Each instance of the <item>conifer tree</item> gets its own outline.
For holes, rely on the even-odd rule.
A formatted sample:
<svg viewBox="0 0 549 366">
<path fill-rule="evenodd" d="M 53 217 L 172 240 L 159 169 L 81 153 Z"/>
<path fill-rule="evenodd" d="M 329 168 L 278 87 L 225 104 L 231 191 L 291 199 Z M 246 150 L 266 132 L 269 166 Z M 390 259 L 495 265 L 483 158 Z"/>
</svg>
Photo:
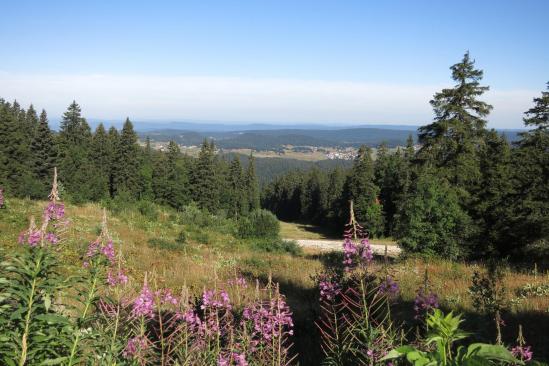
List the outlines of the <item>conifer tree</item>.
<svg viewBox="0 0 549 366">
<path fill-rule="evenodd" d="M 33 176 L 37 179 L 41 186 L 41 198 L 47 198 L 48 189 L 53 175 L 53 170 L 56 165 L 57 151 L 53 134 L 49 127 L 46 110 L 42 110 L 39 121 L 34 134 L 31 144 L 32 160 L 31 160 Z M 30 113 L 27 113 L 27 117 L 36 113 L 31 111 Z"/>
<path fill-rule="evenodd" d="M 345 196 L 348 202 L 352 200 L 354 203 L 354 210 L 356 218 L 372 235 L 376 236 L 382 234 L 383 230 L 383 225 L 382 208 L 378 200 L 379 189 L 374 182 L 374 167 L 371 155 L 371 149 L 365 146 L 361 146 L 355 159 L 354 164 L 346 181 Z"/>
<path fill-rule="evenodd" d="M 470 252 L 473 256 L 484 257 L 496 255 L 508 255 L 512 247 L 518 243 L 510 241 L 506 217 L 510 214 L 508 207 L 508 203 L 512 196 L 514 188 L 512 177 L 511 154 L 511 148 L 505 137 L 499 135 L 495 130 L 491 130 L 486 133 L 483 145 L 479 151 L 481 175 L 481 183 L 473 193 L 473 200 L 469 209 L 473 218 L 476 222 L 477 232 L 470 242 L 472 246 Z"/>
<path fill-rule="evenodd" d="M 511 241 L 520 242 L 530 246 L 537 243 L 539 247 L 535 251 L 536 255 L 545 256 L 549 255 L 549 205 L 549 83 L 547 83 L 547 91 L 543 91 L 540 97 L 534 99 L 534 106 L 525 112 L 524 124 L 532 129 L 522 134 L 513 158 L 513 162 L 516 190 L 516 194 L 511 204 L 513 214 L 510 218 L 510 231 Z"/>
<path fill-rule="evenodd" d="M 29 143 L 33 139 L 36 128 L 37 129 L 39 122 L 38 116 L 36 110 L 35 110 L 33 105 L 31 104 L 27 110 L 25 116 L 25 127 L 24 127 L 27 132 L 27 136 L 29 137 Z"/>
<path fill-rule="evenodd" d="M 248 161 L 248 165 L 246 171 L 246 188 L 248 192 L 248 196 L 249 208 L 250 211 L 256 210 L 260 208 L 260 199 L 259 186 L 256 175 L 255 170 L 255 159 L 251 152 Z"/>
<path fill-rule="evenodd" d="M 199 206 L 201 208 L 209 210 L 211 212 L 215 212 L 219 206 L 219 198 L 216 172 L 215 168 L 216 164 L 214 145 L 205 139 L 203 142 L 198 159 L 195 164 L 191 177 L 192 178 L 191 182 L 193 195 L 193 198 Z"/>
<path fill-rule="evenodd" d="M 467 51 L 461 61 L 451 67 L 452 78 L 457 84 L 452 88 L 444 89 L 436 94 L 431 102 L 435 115 L 434 121 L 430 124 L 419 128 L 419 141 L 422 146 L 417 155 L 422 163 L 438 168 L 439 172 L 453 184 L 465 190 L 478 182 L 480 174 L 477 149 L 482 143 L 484 135 L 486 122 L 485 118 L 493 107 L 477 98 L 490 88 L 479 84 L 484 74 L 482 70 L 475 69 L 474 62 Z"/>
<path fill-rule="evenodd" d="M 140 181 L 139 186 L 140 186 L 139 197 L 142 199 L 152 199 L 154 196 L 152 183 L 153 175 L 153 154 L 150 139 L 147 135 L 145 146 L 143 153 L 143 157 L 141 165 L 139 177 Z"/>
<path fill-rule="evenodd" d="M 247 213 L 249 207 L 248 203 L 247 194 L 245 187 L 245 183 L 242 166 L 239 159 L 236 155 L 231 162 L 229 168 L 228 180 L 229 196 L 229 214 L 234 217 L 238 217 Z"/>
<path fill-rule="evenodd" d="M 114 155 L 108 139 L 108 136 L 103 124 L 101 122 L 97 127 L 93 136 L 90 152 L 90 158 L 94 168 L 94 183 L 92 189 L 92 200 L 98 200 L 109 197 L 109 172 L 112 159 Z"/>
<path fill-rule="evenodd" d="M 108 150 L 110 155 L 108 171 L 108 179 L 109 193 L 111 198 L 115 196 L 116 192 L 116 178 L 118 166 L 117 161 L 117 152 L 119 148 L 120 138 L 118 131 L 114 126 L 110 126 L 108 133 Z"/>
<path fill-rule="evenodd" d="M 114 169 L 114 180 L 115 188 L 118 193 L 124 191 L 134 198 L 138 198 L 139 190 L 139 180 L 140 158 L 139 154 L 140 150 L 137 141 L 137 136 L 133 128 L 131 121 L 127 118 L 123 126 L 115 152 L 116 156 L 115 161 L 116 169 Z"/>
</svg>

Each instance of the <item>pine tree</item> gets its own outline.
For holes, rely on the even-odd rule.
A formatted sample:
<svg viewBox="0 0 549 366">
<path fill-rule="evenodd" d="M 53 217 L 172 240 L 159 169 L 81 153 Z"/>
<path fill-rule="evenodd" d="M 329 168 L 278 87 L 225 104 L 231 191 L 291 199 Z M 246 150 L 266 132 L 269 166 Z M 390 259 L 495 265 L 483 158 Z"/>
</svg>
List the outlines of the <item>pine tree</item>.
<svg viewBox="0 0 549 366">
<path fill-rule="evenodd" d="M 436 116 L 433 123 L 420 127 L 418 137 L 422 146 L 417 155 L 421 162 L 438 168 L 439 172 L 453 184 L 465 190 L 473 185 L 477 184 L 480 177 L 477 149 L 481 144 L 484 135 L 486 122 L 485 118 L 493 107 L 477 99 L 490 87 L 479 85 L 484 72 L 474 68 L 474 62 L 466 52 L 461 62 L 451 66 L 452 77 L 456 84 L 453 88 L 444 89 L 435 95 L 431 103 Z"/>
<path fill-rule="evenodd" d="M 513 215 L 510 219 L 510 231 L 511 241 L 520 242 L 530 246 L 537 243 L 538 247 L 533 254 L 540 256 L 549 256 L 549 204 L 549 82 L 546 89 L 540 97 L 534 99 L 534 106 L 525 113 L 524 124 L 532 128 L 529 132 L 523 133 L 513 156 L 513 164 L 516 189 L 516 194 L 511 203 Z"/>
<path fill-rule="evenodd" d="M 195 164 L 191 177 L 191 182 L 193 198 L 200 208 L 206 209 L 214 213 L 219 207 L 219 196 L 215 166 L 216 166 L 216 161 L 213 142 L 209 143 L 206 139 L 203 142 L 198 159 Z"/>
<path fill-rule="evenodd" d="M 247 193 L 245 186 L 244 173 L 238 156 L 235 156 L 231 162 L 229 168 L 228 180 L 229 198 L 229 214 L 234 217 L 238 217 L 247 213 L 249 207 Z"/>
<path fill-rule="evenodd" d="M 29 142 L 31 142 L 34 136 L 34 134 L 38 126 L 39 122 L 39 121 L 36 110 L 35 110 L 33 105 L 31 104 L 27 110 L 26 114 L 25 115 L 25 120 L 24 127 L 27 132 L 27 135 L 29 139 Z"/>
<path fill-rule="evenodd" d="M 94 168 L 94 183 L 92 189 L 92 200 L 99 200 L 109 197 L 109 175 L 111 160 L 114 154 L 110 145 L 107 132 L 101 122 L 97 127 L 93 136 L 90 152 L 90 158 Z"/>
<path fill-rule="evenodd" d="M 139 188 L 140 186 L 139 196 L 141 199 L 150 200 L 154 197 L 152 182 L 153 178 L 153 154 L 150 139 L 147 135 L 146 141 L 145 148 L 143 152 L 143 156 L 140 170 L 139 175 Z"/>
<path fill-rule="evenodd" d="M 470 253 L 481 258 L 495 255 L 504 256 L 511 253 L 511 247 L 517 246 L 517 242 L 510 241 L 508 234 L 507 218 L 510 213 L 508 209 L 508 203 L 512 196 L 514 188 L 514 184 L 512 179 L 511 148 L 505 137 L 499 135 L 494 129 L 486 133 L 484 143 L 479 151 L 481 175 L 481 183 L 473 193 L 473 201 L 469 210 L 476 221 L 477 232 L 474 239 L 470 241 L 471 245 Z"/>
<path fill-rule="evenodd" d="M 119 148 L 120 136 L 117 129 L 113 126 L 110 126 L 108 133 L 108 150 L 111 155 L 109 161 L 110 161 L 108 175 L 109 173 L 108 182 L 110 197 L 113 198 L 116 194 L 116 183 L 115 181 L 118 167 L 117 156 L 117 152 Z"/>
<path fill-rule="evenodd" d="M 53 170 L 56 165 L 57 155 L 57 149 L 53 134 L 49 127 L 46 110 L 42 110 L 39 121 L 34 134 L 31 144 L 32 160 L 31 160 L 33 176 L 37 179 L 41 186 L 41 198 L 43 199 L 47 198 L 48 190 L 53 174 Z M 27 117 L 36 113 L 31 111 L 30 113 L 27 113 Z"/>
<path fill-rule="evenodd" d="M 246 178 L 245 183 L 248 194 L 249 210 L 252 211 L 256 210 L 260 208 L 260 197 L 259 186 L 256 175 L 255 170 L 255 159 L 251 153 L 248 160 L 248 165 L 246 171 Z"/>
<path fill-rule="evenodd" d="M 382 208 L 378 200 L 379 189 L 374 182 L 374 167 L 371 155 L 371 149 L 361 145 L 354 163 L 346 182 L 345 195 L 347 201 L 353 200 L 355 217 L 374 237 L 383 233 L 383 225 Z"/>
<path fill-rule="evenodd" d="M 114 177 L 115 190 L 118 194 L 123 191 L 125 192 L 134 198 L 138 198 L 140 188 L 139 190 L 140 149 L 137 143 L 137 136 L 133 129 L 131 121 L 127 118 L 123 126 L 115 152 L 116 169 L 113 171 Z"/>
</svg>

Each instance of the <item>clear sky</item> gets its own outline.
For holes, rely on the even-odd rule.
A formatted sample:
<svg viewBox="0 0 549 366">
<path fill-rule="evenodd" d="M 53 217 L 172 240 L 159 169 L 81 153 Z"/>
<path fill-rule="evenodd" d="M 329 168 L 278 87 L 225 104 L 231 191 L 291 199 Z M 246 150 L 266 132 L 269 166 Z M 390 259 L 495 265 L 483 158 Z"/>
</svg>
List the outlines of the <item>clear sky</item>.
<svg viewBox="0 0 549 366">
<path fill-rule="evenodd" d="M 434 92 L 451 84 L 449 66 L 458 61 L 467 49 L 485 73 L 484 83 L 492 88 L 485 98 L 494 105 L 490 127 L 521 128 L 522 112 L 530 107 L 532 98 L 539 95 L 549 78 L 549 0 L 487 1 L 389 1 L 256 0 L 250 1 L 70 1 L 0 1 L 0 96 L 47 109 L 51 116 L 59 116 L 73 98 L 81 104 L 85 115 L 90 118 L 121 119 L 127 116 L 135 120 L 196 120 L 280 122 L 424 124 L 431 120 L 432 112 L 428 102 Z"/>
</svg>

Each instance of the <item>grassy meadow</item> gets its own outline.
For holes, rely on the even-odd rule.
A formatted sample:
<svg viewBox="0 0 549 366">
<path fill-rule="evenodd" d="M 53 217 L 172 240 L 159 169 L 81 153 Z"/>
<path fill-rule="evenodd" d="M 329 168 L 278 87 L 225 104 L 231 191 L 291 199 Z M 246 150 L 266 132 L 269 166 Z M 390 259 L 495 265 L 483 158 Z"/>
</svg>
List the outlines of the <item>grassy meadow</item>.
<svg viewBox="0 0 549 366">
<path fill-rule="evenodd" d="M 240 273 L 253 283 L 254 278 L 266 283 L 269 277 L 280 284 L 281 291 L 286 295 L 295 319 L 294 350 L 300 353 L 301 364 L 310 365 L 317 364 L 321 353 L 314 321 L 319 316 L 318 297 L 314 276 L 325 267 L 341 265 L 341 253 L 321 253 L 306 249 L 301 250 L 294 245 L 256 239 L 237 239 L 233 221 L 204 214 L 193 208 L 178 212 L 154 205 L 142 206 L 124 208 L 112 207 L 108 212 L 108 227 L 116 246 L 121 250 L 133 289 L 138 290 L 146 274 L 159 285 L 178 290 L 185 286 L 196 296 L 206 287 L 219 286 Z M 400 284 L 402 301 L 396 306 L 394 313 L 397 321 L 408 322 L 413 318 L 413 303 L 417 289 L 424 283 L 426 272 L 430 288 L 439 295 L 442 307 L 464 313 L 468 330 L 474 331 L 481 340 L 494 342 L 495 336 L 494 321 L 479 313 L 472 303 L 469 289 L 474 270 L 484 271 L 482 264 L 455 263 L 442 260 L 426 260 L 418 258 L 405 258 L 389 261 L 379 258 L 370 270 L 377 272 L 387 272 Z M 549 359 L 549 273 L 532 264 L 520 270 L 509 268 L 505 270 L 503 281 L 508 309 L 503 315 L 503 334 L 505 342 L 514 343 L 519 323 L 523 326 L 525 339 L 532 345 L 537 358 Z M 80 206 L 67 205 L 66 212 L 71 223 L 60 248 L 68 273 L 82 269 L 81 253 L 85 252 L 88 243 L 96 237 L 100 229 L 102 210 L 99 204 L 88 204 Z M 0 211 L 0 246 L 9 250 L 18 250 L 17 237 L 27 226 L 29 216 L 40 217 L 44 203 L 30 200 L 10 199 L 6 209 Z M 311 227 L 282 223 L 280 237 L 291 239 L 323 239 L 328 237 Z M 245 290 L 254 292 L 254 285 Z"/>
</svg>

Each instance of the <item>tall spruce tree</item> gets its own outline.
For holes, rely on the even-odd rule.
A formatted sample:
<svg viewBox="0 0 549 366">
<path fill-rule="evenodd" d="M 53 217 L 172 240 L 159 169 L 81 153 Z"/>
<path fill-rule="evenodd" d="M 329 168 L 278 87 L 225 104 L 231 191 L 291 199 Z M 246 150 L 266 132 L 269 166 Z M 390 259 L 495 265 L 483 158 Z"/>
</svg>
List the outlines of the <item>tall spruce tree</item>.
<svg viewBox="0 0 549 366">
<path fill-rule="evenodd" d="M 120 140 L 120 136 L 118 130 L 114 126 L 110 126 L 108 133 L 108 150 L 110 154 L 109 164 L 108 171 L 108 181 L 109 193 L 111 198 L 115 196 L 117 191 L 116 182 L 116 178 L 118 166 L 117 161 L 117 152 L 119 148 Z"/>
<path fill-rule="evenodd" d="M 524 124 L 532 129 L 527 132 L 522 133 L 513 157 L 516 192 L 514 199 L 510 201 L 513 215 L 510 219 L 511 230 L 510 231 L 510 241 L 524 243 L 523 248 L 517 249 L 527 249 L 529 254 L 548 257 L 549 253 L 549 139 L 549 83 L 547 83 L 547 91 L 543 91 L 540 97 L 534 99 L 534 106 L 525 112 Z M 514 252 L 525 253 L 525 251 L 514 250 Z"/>
<path fill-rule="evenodd" d="M 249 207 L 246 187 L 245 186 L 244 173 L 238 156 L 235 156 L 229 166 L 228 182 L 229 196 L 229 214 L 234 217 L 238 217 L 247 213 Z"/>
<path fill-rule="evenodd" d="M 371 154 L 371 149 L 365 146 L 361 146 L 355 159 L 354 164 L 347 179 L 345 193 L 347 202 L 352 200 L 354 204 L 355 217 L 374 237 L 383 234 L 383 226 L 382 207 L 378 200 L 379 188 L 375 185 L 374 166 Z"/>
<path fill-rule="evenodd" d="M 477 148 L 482 144 L 486 123 L 485 118 L 489 113 L 493 106 L 477 99 L 490 87 L 480 85 L 484 72 L 475 68 L 474 63 L 467 51 L 461 62 L 451 66 L 452 78 L 457 84 L 452 88 L 447 88 L 436 94 L 431 102 L 435 115 L 434 121 L 430 124 L 419 128 L 419 141 L 422 146 L 417 155 L 422 162 L 438 169 L 439 173 L 454 185 L 466 191 L 468 187 L 478 184 L 480 173 Z"/>
<path fill-rule="evenodd" d="M 248 194 L 249 210 L 251 211 L 256 210 L 260 208 L 260 199 L 259 184 L 256 176 L 255 169 L 255 159 L 251 152 L 248 161 L 248 165 L 246 171 L 246 179 L 245 181 Z"/>
<path fill-rule="evenodd" d="M 103 124 L 101 122 L 97 127 L 93 136 L 90 152 L 90 158 L 93 165 L 94 175 L 93 179 L 94 183 L 92 189 L 92 200 L 98 200 L 110 197 L 109 188 L 109 174 L 111 162 L 114 155 L 112 148 L 109 142 L 108 136 Z"/>
<path fill-rule="evenodd" d="M 206 209 L 211 212 L 215 212 L 219 207 L 219 194 L 217 182 L 216 167 L 216 161 L 214 145 L 205 139 L 200 150 L 198 159 L 195 163 L 191 177 L 191 182 L 193 198 L 200 208 Z"/>
<path fill-rule="evenodd" d="M 42 110 L 38 124 L 36 128 L 31 144 L 32 158 L 31 156 L 32 172 L 34 177 L 40 184 L 41 198 L 47 198 L 48 189 L 53 175 L 53 170 L 56 165 L 57 155 L 58 153 L 53 134 L 49 127 L 46 110 Z M 34 113 L 36 112 L 27 113 L 27 116 Z"/>
<path fill-rule="evenodd" d="M 116 156 L 115 161 L 116 168 L 114 171 L 114 178 L 115 190 L 119 193 L 123 191 L 130 195 L 130 197 L 137 199 L 139 195 L 140 187 L 139 171 L 140 169 L 140 149 L 137 143 L 138 140 L 137 135 L 134 130 L 131 121 L 127 118 L 123 126 L 115 152 Z"/>
</svg>

